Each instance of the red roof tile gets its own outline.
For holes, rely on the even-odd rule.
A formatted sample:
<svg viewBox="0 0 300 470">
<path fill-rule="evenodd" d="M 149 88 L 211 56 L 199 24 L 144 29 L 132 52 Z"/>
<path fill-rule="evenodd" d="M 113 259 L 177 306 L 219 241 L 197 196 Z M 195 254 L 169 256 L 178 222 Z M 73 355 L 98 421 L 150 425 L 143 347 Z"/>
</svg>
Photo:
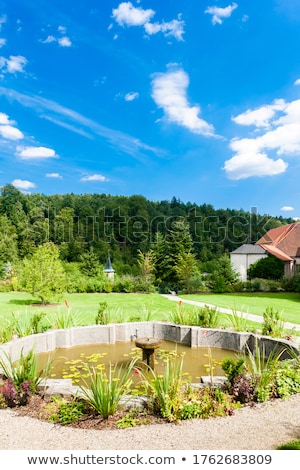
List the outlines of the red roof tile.
<svg viewBox="0 0 300 470">
<path fill-rule="evenodd" d="M 294 223 L 290 224 L 269 230 L 269 231 L 255 243 L 260 246 L 270 253 L 274 254 L 276 257 L 287 261 L 300 256 L 300 225 L 299 221 Z"/>
</svg>

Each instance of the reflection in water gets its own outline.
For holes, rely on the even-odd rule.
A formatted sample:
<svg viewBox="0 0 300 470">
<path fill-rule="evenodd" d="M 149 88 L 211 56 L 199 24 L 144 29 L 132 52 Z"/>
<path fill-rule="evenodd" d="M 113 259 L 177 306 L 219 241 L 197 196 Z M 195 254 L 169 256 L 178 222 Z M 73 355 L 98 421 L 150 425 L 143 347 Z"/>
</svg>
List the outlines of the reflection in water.
<svg viewBox="0 0 300 470">
<path fill-rule="evenodd" d="M 119 342 L 112 344 L 95 344 L 54 350 L 51 354 L 52 366 L 50 377 L 61 378 L 71 378 L 74 384 L 79 382 L 81 378 L 87 378 L 88 370 L 87 366 L 97 368 L 98 370 L 110 364 L 125 367 L 134 358 L 138 359 L 137 365 L 142 365 L 142 352 L 140 348 L 136 347 L 134 342 Z M 214 365 L 213 376 L 225 375 L 220 365 L 224 358 L 236 358 L 239 353 L 229 350 L 203 347 L 195 348 L 169 341 L 162 341 L 160 347 L 155 350 L 155 360 L 154 367 L 156 372 L 163 374 L 167 357 L 179 358 L 183 357 L 183 374 L 193 382 L 195 383 L 199 382 L 201 376 L 206 376 L 210 374 L 209 370 L 209 366 Z M 46 363 L 49 354 L 37 354 L 42 369 Z"/>
</svg>

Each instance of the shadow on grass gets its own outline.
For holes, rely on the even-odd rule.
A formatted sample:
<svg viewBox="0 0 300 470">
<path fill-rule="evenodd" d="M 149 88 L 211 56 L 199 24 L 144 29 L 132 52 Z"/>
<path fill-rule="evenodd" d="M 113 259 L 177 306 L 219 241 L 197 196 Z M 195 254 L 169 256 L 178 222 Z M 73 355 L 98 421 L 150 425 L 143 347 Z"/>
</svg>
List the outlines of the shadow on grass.
<svg viewBox="0 0 300 470">
<path fill-rule="evenodd" d="M 36 299 L 12 299 L 7 303 L 17 305 L 32 305 L 41 304 L 41 302 Z"/>
</svg>

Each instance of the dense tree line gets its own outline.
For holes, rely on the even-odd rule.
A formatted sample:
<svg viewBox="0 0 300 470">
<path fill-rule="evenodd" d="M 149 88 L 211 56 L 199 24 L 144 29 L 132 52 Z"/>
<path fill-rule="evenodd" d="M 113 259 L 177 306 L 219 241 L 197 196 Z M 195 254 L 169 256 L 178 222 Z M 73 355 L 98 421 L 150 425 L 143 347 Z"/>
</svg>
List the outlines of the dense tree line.
<svg viewBox="0 0 300 470">
<path fill-rule="evenodd" d="M 141 271 L 141 255 L 153 256 L 154 263 L 151 275 L 161 282 L 168 282 L 174 286 L 182 278 L 189 278 L 188 268 L 192 265 L 200 271 L 210 271 L 215 261 L 244 243 L 253 243 L 270 229 L 293 221 L 280 217 L 273 217 L 235 209 L 216 209 L 210 204 L 183 203 L 175 197 L 170 201 L 151 201 L 140 195 L 135 195 L 128 197 L 103 194 L 68 194 L 47 196 L 43 194 L 24 194 L 9 184 L 1 188 L 0 205 L 0 270 L 2 278 L 9 263 L 12 265 L 33 256 L 39 246 L 49 242 L 55 244 L 59 251 L 60 260 L 66 264 L 79 263 L 88 276 L 97 269 L 97 265 L 104 265 L 109 252 L 115 269 L 118 274 L 138 275 Z"/>
</svg>

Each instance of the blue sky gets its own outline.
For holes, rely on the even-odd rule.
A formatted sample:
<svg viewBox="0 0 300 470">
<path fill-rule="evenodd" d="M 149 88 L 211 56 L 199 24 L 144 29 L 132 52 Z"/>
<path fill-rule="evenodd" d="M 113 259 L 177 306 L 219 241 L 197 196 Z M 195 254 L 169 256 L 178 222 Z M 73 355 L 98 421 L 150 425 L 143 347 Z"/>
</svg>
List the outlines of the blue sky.
<svg viewBox="0 0 300 470">
<path fill-rule="evenodd" d="M 0 186 L 10 183 L 25 193 L 66 194 L 104 193 L 129 196 L 138 193 L 153 201 L 171 200 L 174 196 L 184 202 L 213 205 L 216 209 L 223 208 L 250 210 L 254 206 L 260 214 L 300 218 L 300 10 L 298 0 L 239 0 L 231 2 L 224 0 L 144 0 L 125 2 L 114 0 L 0 0 Z"/>
</svg>

